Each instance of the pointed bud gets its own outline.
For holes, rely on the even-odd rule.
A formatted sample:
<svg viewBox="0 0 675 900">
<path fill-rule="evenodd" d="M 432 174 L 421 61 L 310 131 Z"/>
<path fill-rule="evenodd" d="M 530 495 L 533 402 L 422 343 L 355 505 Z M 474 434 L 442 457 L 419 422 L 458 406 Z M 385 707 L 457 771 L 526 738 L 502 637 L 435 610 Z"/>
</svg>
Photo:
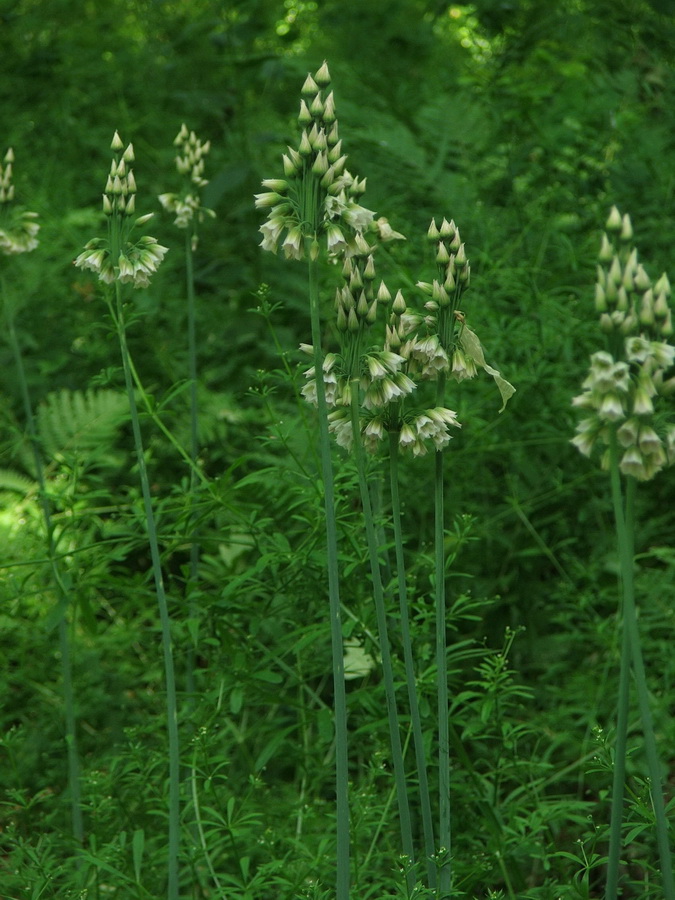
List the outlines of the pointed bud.
<svg viewBox="0 0 675 900">
<path fill-rule="evenodd" d="M 384 281 L 381 281 L 377 294 L 377 299 L 381 302 L 386 303 L 391 300 L 391 295 Z"/>
<path fill-rule="evenodd" d="M 667 337 L 672 336 L 673 332 L 673 327 L 672 320 L 671 311 L 672 310 L 668 309 L 667 315 L 661 324 L 659 329 L 662 336 Z"/>
<path fill-rule="evenodd" d="M 402 290 L 398 290 L 394 299 L 392 306 L 392 310 L 396 315 L 400 316 L 404 314 L 406 310 L 406 303 L 401 291 Z"/>
<path fill-rule="evenodd" d="M 323 102 L 319 93 L 317 93 L 312 102 L 310 106 L 310 111 L 313 117 L 318 118 L 322 117 L 324 113 L 324 106 Z"/>
<path fill-rule="evenodd" d="M 118 152 L 122 150 L 124 146 L 122 141 L 117 131 L 115 131 L 114 136 L 111 143 L 111 149 L 116 152 Z"/>
<path fill-rule="evenodd" d="M 460 269 L 467 265 L 468 260 L 466 255 L 464 242 L 462 243 L 457 251 L 455 258 L 455 265 L 457 269 Z"/>
<path fill-rule="evenodd" d="M 649 277 L 644 268 L 641 264 L 638 264 L 634 277 L 635 288 L 639 291 L 645 291 L 650 288 L 651 282 Z"/>
<path fill-rule="evenodd" d="M 339 139 L 338 132 L 338 125 L 337 121 L 333 122 L 327 135 L 327 142 L 330 147 L 336 145 Z"/>
<path fill-rule="evenodd" d="M 663 292 L 659 293 L 654 304 L 654 312 L 657 318 L 662 319 L 668 314 L 669 308 L 666 294 Z"/>
<path fill-rule="evenodd" d="M 667 274 L 664 272 L 660 277 L 654 287 L 654 289 L 657 294 L 664 293 L 668 299 L 671 295 L 671 288 L 669 280 Z"/>
<path fill-rule="evenodd" d="M 325 60 L 322 65 L 319 69 L 315 74 L 314 78 L 316 83 L 320 87 L 327 87 L 330 83 L 330 76 L 328 67 Z"/>
<path fill-rule="evenodd" d="M 349 311 L 347 322 L 348 326 L 348 330 L 353 333 L 358 332 L 359 328 L 359 324 L 358 319 L 356 315 L 356 311 L 352 308 Z"/>
<path fill-rule="evenodd" d="M 333 92 L 331 91 L 325 99 L 323 111 L 323 119 L 326 124 L 330 125 L 336 121 L 335 105 Z"/>
<path fill-rule="evenodd" d="M 358 302 L 356 308 L 356 312 L 359 318 L 364 319 L 368 312 L 368 304 L 366 296 L 363 290 L 360 293 Z"/>
<path fill-rule="evenodd" d="M 650 326 L 654 324 L 655 319 L 654 312 L 654 301 L 652 289 L 648 289 L 644 294 L 641 300 L 640 310 L 639 315 L 640 323 L 646 326 Z"/>
<path fill-rule="evenodd" d="M 103 194 L 103 211 L 106 216 L 112 215 L 113 210 L 111 202 L 107 194 Z"/>
<path fill-rule="evenodd" d="M 618 234 L 622 228 L 622 218 L 616 206 L 613 206 L 611 210 L 605 226 L 607 231 Z"/>
<path fill-rule="evenodd" d="M 302 127 L 309 125 L 312 121 L 312 117 L 309 109 L 304 99 L 301 99 L 300 104 L 300 111 L 298 115 L 298 122 Z"/>
<path fill-rule="evenodd" d="M 450 255 L 446 246 L 444 242 L 440 241 L 438 245 L 436 256 L 436 260 L 437 264 L 442 265 L 447 265 L 450 259 Z"/>
<path fill-rule="evenodd" d="M 440 238 L 440 233 L 437 227 L 434 219 L 432 219 L 431 223 L 427 232 L 427 237 L 430 242 L 436 243 Z"/>
<path fill-rule="evenodd" d="M 371 281 L 375 278 L 375 272 L 374 259 L 372 253 L 368 258 L 367 263 L 364 270 L 363 276 L 366 280 Z"/>
<path fill-rule="evenodd" d="M 346 332 L 348 327 L 347 316 L 343 307 L 340 305 L 337 311 L 336 320 L 336 324 L 338 331 L 342 333 Z"/>
<path fill-rule="evenodd" d="M 371 326 L 375 324 L 377 317 L 377 299 L 374 299 L 369 308 L 366 317 L 366 321 L 369 326 Z"/>
<path fill-rule="evenodd" d="M 318 86 L 311 74 L 308 74 L 303 85 L 301 89 L 301 95 L 309 97 L 314 96 L 319 90 Z"/>
<path fill-rule="evenodd" d="M 625 214 L 622 219 L 621 229 L 619 237 L 621 241 L 628 242 L 633 238 L 633 230 L 631 221 L 629 215 Z"/>
<path fill-rule="evenodd" d="M 303 129 L 301 140 L 298 150 L 301 157 L 306 157 L 312 154 L 312 148 L 307 131 Z"/>
<path fill-rule="evenodd" d="M 604 290 L 603 290 L 602 286 L 596 283 L 595 288 L 595 296 L 594 300 L 595 310 L 600 313 L 607 311 L 607 304 Z"/>
<path fill-rule="evenodd" d="M 600 251 L 599 250 L 598 259 L 605 264 L 610 263 L 613 257 L 614 253 L 613 247 L 606 233 L 603 234 Z"/>
<path fill-rule="evenodd" d="M 286 178 L 293 178 L 297 176 L 297 171 L 291 160 L 288 155 L 284 154 L 282 156 L 283 167 Z"/>
</svg>

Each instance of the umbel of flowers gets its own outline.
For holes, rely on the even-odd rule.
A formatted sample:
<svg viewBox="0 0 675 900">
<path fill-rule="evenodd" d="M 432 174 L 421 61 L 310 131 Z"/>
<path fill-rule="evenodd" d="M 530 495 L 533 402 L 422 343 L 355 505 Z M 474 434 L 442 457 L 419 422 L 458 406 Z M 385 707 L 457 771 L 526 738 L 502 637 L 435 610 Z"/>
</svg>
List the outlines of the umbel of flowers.
<svg viewBox="0 0 675 900">
<path fill-rule="evenodd" d="M 145 235 L 132 242 L 131 235 L 133 229 L 146 223 L 154 214 L 135 217 L 136 184 L 131 164 L 134 160 L 133 146 L 129 144 L 126 149 L 119 135 L 116 131 L 111 146 L 114 154 L 103 197 L 103 210 L 106 216 L 108 228 L 107 238 L 95 238 L 86 243 L 84 251 L 73 261 L 78 267 L 95 272 L 100 280 L 109 284 L 115 281 L 132 284 L 136 288 L 148 287 L 150 276 L 156 271 L 168 249 L 160 245 L 155 238 Z"/>
<path fill-rule="evenodd" d="M 328 67 L 325 62 L 314 75 L 308 75 L 302 88 L 298 122 L 301 128 L 301 137 L 297 148 L 288 147 L 288 153 L 282 155 L 284 178 L 265 179 L 262 183 L 266 191 L 256 195 L 255 204 L 258 209 L 268 210 L 267 221 L 259 228 L 263 235 L 262 248 L 275 253 L 280 245 L 286 258 L 301 259 L 305 256 L 305 240 L 309 238 L 310 254 L 315 260 L 319 253 L 319 239 L 325 236 L 327 252 L 334 254 L 344 251 L 355 236 L 369 229 L 374 223 L 374 213 L 360 205 L 359 200 L 366 188 L 366 181 L 352 176 L 346 168 L 347 157 L 342 149 Z M 392 239 L 396 235 L 382 218 L 377 224 L 382 239 Z"/>
<path fill-rule="evenodd" d="M 203 142 L 183 123 L 179 132 L 173 142 L 178 151 L 175 160 L 178 173 L 183 176 L 184 184 L 181 193 L 164 193 L 159 196 L 160 203 L 169 212 L 175 215 L 174 223 L 179 229 L 192 229 L 192 249 L 195 250 L 197 240 L 196 227 L 207 217 L 215 218 L 215 212 L 202 206 L 200 192 L 209 182 L 204 177 L 205 158 L 210 150 L 210 141 Z"/>
<path fill-rule="evenodd" d="M 37 235 L 40 227 L 35 220 L 38 213 L 21 210 L 15 205 L 14 200 L 13 168 L 14 156 L 13 150 L 9 147 L 0 166 L 0 251 L 6 255 L 18 254 L 34 250 L 38 244 Z"/>
<path fill-rule="evenodd" d="M 434 405 L 415 402 L 415 392 L 420 382 L 438 380 L 446 375 L 458 381 L 473 377 L 481 367 L 495 378 L 505 404 L 515 389 L 486 363 L 478 337 L 466 327 L 464 314 L 459 308 L 460 300 L 469 283 L 470 267 L 456 225 L 444 219 L 440 231 L 433 221 L 427 234 L 435 245 L 438 276 L 432 283 L 419 282 L 418 286 L 426 298 L 424 314 L 410 310 L 400 289 L 393 298 L 384 280 L 375 291 L 374 247 L 370 246 L 364 235 L 359 235 L 347 250 L 342 272 L 345 284 L 336 290 L 335 305 L 337 330 L 340 337 L 341 352 L 327 354 L 323 364 L 323 376 L 331 430 L 340 446 L 351 449 L 352 433 L 349 408 L 354 387 L 360 390 L 362 398 L 361 435 L 367 450 L 374 453 L 391 432 L 397 433 L 399 448 L 420 457 L 430 450 L 442 450 L 451 440 L 450 428 L 461 427 L 455 412 L 445 407 L 439 395 Z M 377 317 L 378 305 L 387 311 L 381 350 L 370 333 Z M 305 372 L 307 382 L 301 392 L 310 403 L 317 403 L 313 366 Z M 311 353 L 312 347 L 302 346 Z"/>
<path fill-rule="evenodd" d="M 582 385 L 583 393 L 573 399 L 573 405 L 589 413 L 578 425 L 572 443 L 584 454 L 589 457 L 597 444 L 605 448 L 601 459 L 603 468 L 609 467 L 609 446 L 615 433 L 621 450 L 620 470 L 640 480 L 649 480 L 664 467 L 675 462 L 675 424 L 669 423 L 658 407 L 661 399 L 675 393 L 675 379 L 671 370 L 675 359 L 675 347 L 669 342 L 673 329 L 670 305 L 671 286 L 665 273 L 653 284 L 638 259 L 637 250 L 632 245 L 633 229 L 628 215 L 622 215 L 615 206 L 609 215 L 600 250 L 595 291 L 595 306 L 600 318 L 600 327 L 607 334 L 608 350 L 593 354 L 588 376 Z"/>
</svg>

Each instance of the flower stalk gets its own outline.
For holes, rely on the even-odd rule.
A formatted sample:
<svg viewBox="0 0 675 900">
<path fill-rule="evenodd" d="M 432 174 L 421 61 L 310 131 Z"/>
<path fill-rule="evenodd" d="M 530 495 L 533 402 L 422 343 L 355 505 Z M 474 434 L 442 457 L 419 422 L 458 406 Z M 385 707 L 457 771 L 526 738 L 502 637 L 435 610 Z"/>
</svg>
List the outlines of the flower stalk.
<svg viewBox="0 0 675 900">
<path fill-rule="evenodd" d="M 130 234 L 137 225 L 145 224 L 152 216 L 142 216 L 134 221 L 136 184 L 131 165 L 134 159 L 133 145 L 125 147 L 116 131 L 111 145 L 114 155 L 103 198 L 103 208 L 108 224 L 107 239 L 94 239 L 87 244 L 83 253 L 76 258 L 74 265 L 97 272 L 100 281 L 115 287 L 105 292 L 105 299 L 117 332 L 131 417 L 133 435 L 144 506 L 147 533 L 160 618 L 167 699 L 167 730 L 169 753 L 169 806 L 167 882 L 167 900 L 179 900 L 180 802 L 180 758 L 176 685 L 169 610 L 164 584 L 159 545 L 134 386 L 133 366 L 127 343 L 124 309 L 124 284 L 131 284 L 136 288 L 148 287 L 150 277 L 157 269 L 167 251 L 152 237 L 145 236 L 132 243 Z"/>
</svg>

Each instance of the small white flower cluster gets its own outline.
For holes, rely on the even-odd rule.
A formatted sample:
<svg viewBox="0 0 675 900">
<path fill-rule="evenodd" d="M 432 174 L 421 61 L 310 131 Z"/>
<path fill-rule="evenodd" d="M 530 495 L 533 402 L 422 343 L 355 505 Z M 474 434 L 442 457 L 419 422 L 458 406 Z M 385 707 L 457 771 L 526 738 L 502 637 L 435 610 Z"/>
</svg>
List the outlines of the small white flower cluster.
<svg viewBox="0 0 675 900">
<path fill-rule="evenodd" d="M 628 214 L 623 215 L 613 206 L 607 221 L 600 251 L 595 290 L 595 307 L 600 316 L 600 327 L 607 333 L 618 332 L 623 335 L 634 334 L 646 329 L 666 338 L 673 334 L 673 326 L 669 300 L 671 290 L 667 275 L 663 274 L 653 286 L 645 269 L 638 261 L 637 249 L 631 246 L 633 228 Z"/>
<path fill-rule="evenodd" d="M 199 191 L 209 183 L 203 176 L 205 163 L 204 158 L 210 151 L 210 141 L 202 142 L 198 139 L 194 131 L 189 131 L 184 122 L 174 141 L 174 146 L 180 148 L 175 160 L 178 173 L 184 176 L 186 184 L 182 193 L 166 193 L 159 195 L 160 205 L 169 212 L 175 214 L 174 224 L 181 229 L 187 229 L 195 222 L 202 222 L 206 216 L 216 217 L 213 211 L 202 206 Z"/>
<path fill-rule="evenodd" d="M 668 300 L 671 292 L 667 276 L 663 275 L 653 287 L 645 270 L 637 261 L 637 251 L 630 247 L 633 232 L 629 217 L 621 215 L 614 206 L 607 222 L 607 231 L 617 239 L 613 245 L 607 234 L 603 235 L 595 294 L 596 309 L 600 314 L 600 326 L 609 336 L 614 352 L 593 353 L 589 374 L 582 385 L 583 393 L 573 399 L 572 405 L 592 413 L 578 424 L 572 443 L 586 456 L 590 456 L 596 445 L 609 447 L 614 433 L 622 450 L 619 466 L 621 471 L 640 480 L 651 480 L 662 468 L 675 462 L 675 425 L 658 426 L 655 417 L 655 401 L 658 396 L 668 396 L 675 393 L 675 377 L 666 377 L 675 362 L 675 347 L 661 339 L 672 334 L 671 315 Z M 601 460 L 602 468 L 609 468 L 610 454 L 606 448 Z M 624 359 L 615 358 L 621 350 Z"/>
<path fill-rule="evenodd" d="M 99 280 L 109 284 L 117 280 L 123 283 L 131 283 L 136 288 L 144 288 L 148 286 L 150 276 L 155 272 L 168 250 L 159 244 L 155 238 L 145 235 L 133 244 L 127 242 L 124 252 L 120 253 L 116 266 L 112 260 L 108 240 L 96 237 L 87 243 L 84 250 L 75 260 L 75 265 L 83 269 L 95 272 L 98 276 Z"/>
<path fill-rule="evenodd" d="M 6 255 L 10 255 L 33 251 L 38 245 L 37 235 L 40 228 L 36 221 L 37 213 L 17 209 L 13 207 L 14 195 L 14 186 L 12 182 L 14 155 L 12 148 L 9 148 L 0 164 L 0 251 Z"/>
<path fill-rule="evenodd" d="M 148 221 L 153 214 L 142 216 L 132 223 L 129 218 L 135 214 L 136 185 L 133 170 L 128 166 L 134 159 L 133 145 L 129 144 L 122 154 L 118 155 L 124 146 L 119 135 L 116 131 L 111 146 L 116 155 L 112 162 L 103 197 L 103 209 L 109 221 L 109 239 L 95 238 L 89 241 L 73 263 L 78 267 L 96 273 L 100 281 L 110 284 L 115 281 L 130 283 L 136 288 L 148 287 L 150 277 L 157 269 L 169 249 L 159 244 L 155 238 L 146 235 L 134 242 L 127 240 L 131 229 Z"/>
<path fill-rule="evenodd" d="M 327 251 L 331 254 L 359 252 L 354 239 L 369 230 L 376 231 L 381 240 L 403 239 L 402 235 L 392 229 L 386 219 L 375 220 L 375 213 L 359 204 L 359 199 L 366 190 L 366 180 L 355 177 L 346 168 L 347 156 L 342 153 L 342 142 L 339 138 L 333 91 L 328 92 L 331 77 L 325 61 L 314 76 L 308 75 L 302 88 L 298 121 L 302 130 L 298 149 L 288 146 L 288 153 L 283 155 L 284 178 L 263 180 L 264 192 L 255 195 L 255 208 L 268 210 L 267 220 L 260 228 L 263 238 L 260 247 L 275 254 L 280 246 L 287 259 L 303 259 L 305 238 L 311 238 L 311 258 L 317 258 L 319 251 L 318 237 L 325 234 Z"/>
</svg>

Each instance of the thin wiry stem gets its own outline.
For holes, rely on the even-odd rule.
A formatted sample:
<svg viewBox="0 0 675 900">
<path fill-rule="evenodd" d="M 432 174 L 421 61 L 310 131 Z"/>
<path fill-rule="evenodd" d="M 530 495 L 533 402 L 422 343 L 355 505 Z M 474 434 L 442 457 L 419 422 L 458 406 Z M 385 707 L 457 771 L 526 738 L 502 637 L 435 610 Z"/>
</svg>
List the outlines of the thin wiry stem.
<svg viewBox="0 0 675 900">
<path fill-rule="evenodd" d="M 321 344 L 320 304 L 317 263 L 310 256 L 310 241 L 308 238 L 306 250 L 309 261 L 309 294 L 319 428 L 319 439 L 326 522 L 329 601 L 334 692 L 336 751 L 336 799 L 337 855 L 336 900 L 349 900 L 350 884 L 350 832 L 349 817 L 347 713 L 339 587 L 338 549 L 332 459 L 323 374 L 323 356 Z"/>
<path fill-rule="evenodd" d="M 635 479 L 629 476 L 625 514 L 621 488 L 616 435 L 612 434 L 610 446 L 610 470 L 613 506 L 618 543 L 623 601 L 623 626 L 626 636 L 622 642 L 622 668 L 624 654 L 628 654 L 632 663 L 642 724 L 650 781 L 650 790 L 655 818 L 656 836 L 660 862 L 662 886 L 665 900 L 675 900 L 675 886 L 668 831 L 668 823 L 661 784 L 661 775 L 637 619 L 633 578 L 634 556 L 634 505 Z M 610 836 L 610 868 L 608 874 L 606 900 L 617 896 L 619 852 L 615 845 L 620 839 L 620 817 L 618 823 L 614 819 L 621 814 L 613 808 L 620 803 L 614 795 L 612 813 L 612 826 Z M 614 762 L 624 768 L 625 779 L 625 737 L 621 733 L 620 728 L 627 729 L 622 717 L 617 727 L 617 758 L 619 751 L 619 741 L 623 742 L 623 760 Z M 620 678 L 620 692 L 629 688 L 622 683 L 623 674 Z M 620 787 L 621 795 L 623 790 L 623 778 Z M 627 703 L 627 698 L 622 698 L 621 702 Z M 617 787 L 615 776 L 615 793 Z"/>
<path fill-rule="evenodd" d="M 436 634 L 436 656 L 437 678 L 439 793 L 439 900 L 445 900 L 451 896 L 452 884 L 449 731 L 449 706 L 447 660 L 445 566 L 444 527 L 445 520 L 444 501 L 444 468 L 442 451 L 436 451 L 434 492 L 435 504 L 435 522 L 434 527 Z M 445 376 L 440 372 L 437 387 L 437 406 L 444 406 Z"/>
<path fill-rule="evenodd" d="M 80 764 L 77 742 L 76 722 L 72 665 L 72 653 L 68 617 L 68 609 L 70 605 L 70 594 L 65 582 L 59 565 L 51 507 L 47 493 L 42 456 L 39 445 L 32 404 L 28 387 L 20 344 L 15 329 L 13 316 L 5 303 L 5 309 L 9 340 L 17 372 L 23 404 L 27 430 L 32 451 L 41 507 L 47 540 L 47 554 L 59 602 L 59 645 L 63 683 L 65 737 L 68 765 L 68 778 L 71 806 L 71 825 L 74 838 L 78 844 L 83 844 L 84 832 L 82 810 Z M 6 292 L 2 284 L 3 297 Z"/>
<path fill-rule="evenodd" d="M 390 488 L 392 505 L 392 520 L 394 535 L 401 630 L 407 685 L 418 777 L 427 871 L 429 888 L 436 889 L 436 873 L 432 859 L 435 849 L 425 747 L 417 694 L 413 654 L 409 620 L 405 562 L 401 522 L 401 509 L 398 479 L 399 432 L 391 431 L 389 435 Z"/>
<path fill-rule="evenodd" d="M 414 863 L 415 859 L 400 732 L 396 701 L 392 661 L 389 643 L 386 612 L 379 557 L 379 550 L 366 475 L 365 451 L 361 441 L 359 409 L 359 380 L 353 380 L 351 384 L 351 417 L 353 444 L 356 462 L 368 551 L 380 646 L 392 756 L 397 796 L 403 851 L 410 864 L 405 872 L 409 896 L 415 888 Z"/>
<path fill-rule="evenodd" d="M 116 306 L 110 310 L 116 323 L 131 417 L 134 440 L 141 484 L 154 580 L 160 616 L 167 699 L 167 720 L 169 755 L 169 823 L 168 846 L 168 900 L 179 900 L 180 803 L 180 759 L 176 688 L 171 636 L 171 623 L 163 579 L 159 546 L 137 407 L 123 312 L 121 282 L 115 281 Z"/>
<path fill-rule="evenodd" d="M 192 229 L 186 229 L 185 238 L 186 278 L 187 301 L 189 387 L 190 409 L 190 457 L 192 464 L 190 472 L 190 566 L 186 592 L 188 599 L 189 615 L 192 620 L 196 619 L 197 605 L 194 593 L 197 587 L 200 550 L 196 521 L 197 462 L 199 450 L 197 383 L 196 312 L 193 251 L 192 247 L 193 233 Z M 195 687 L 194 671 L 195 659 L 194 641 L 190 640 L 186 656 L 186 686 L 189 697 L 194 699 Z"/>
</svg>

